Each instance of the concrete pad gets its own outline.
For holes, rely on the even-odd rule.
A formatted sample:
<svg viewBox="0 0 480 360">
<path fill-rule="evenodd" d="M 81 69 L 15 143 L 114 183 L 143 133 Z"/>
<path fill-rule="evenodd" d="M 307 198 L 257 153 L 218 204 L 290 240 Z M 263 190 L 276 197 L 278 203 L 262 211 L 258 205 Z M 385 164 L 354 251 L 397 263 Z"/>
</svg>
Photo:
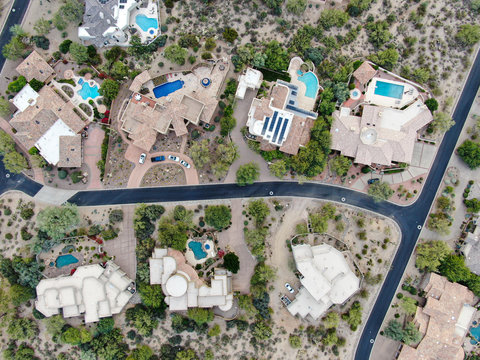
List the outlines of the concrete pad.
<svg viewBox="0 0 480 360">
<path fill-rule="evenodd" d="M 350 187 L 353 189 L 361 191 L 365 188 L 366 182 L 364 182 L 362 178 L 360 178 Z"/>
<path fill-rule="evenodd" d="M 70 190 L 55 188 L 48 186 L 43 186 L 40 190 L 34 197 L 35 200 L 43 202 L 54 205 L 61 205 L 77 193 L 77 190 Z"/>
<path fill-rule="evenodd" d="M 402 173 L 395 173 L 393 174 L 392 175 L 393 183 L 399 183 L 403 182 L 402 175 Z"/>
<path fill-rule="evenodd" d="M 408 170 L 408 172 L 413 176 L 411 177 L 416 177 L 426 173 L 427 172 L 426 169 L 423 168 L 410 166 Z"/>
<path fill-rule="evenodd" d="M 414 166 L 419 166 L 420 164 L 421 159 L 422 155 L 423 143 L 421 142 L 415 142 L 413 151 L 411 165 Z"/>
<path fill-rule="evenodd" d="M 437 148 L 435 145 L 428 144 L 424 144 L 423 148 L 422 159 L 421 157 L 420 167 L 429 168 L 431 165 L 435 156 Z"/>
<path fill-rule="evenodd" d="M 376 338 L 372 351 L 370 358 L 370 360 L 391 360 L 395 359 L 398 351 L 401 345 L 400 342 L 390 339 L 379 334 Z"/>
<path fill-rule="evenodd" d="M 383 175 L 383 176 L 381 180 L 390 184 L 394 184 L 395 183 L 393 179 L 393 176 L 391 175 Z"/>
<path fill-rule="evenodd" d="M 412 179 L 412 175 L 408 172 L 408 170 L 401 173 L 403 182 L 407 181 L 411 179 Z"/>
</svg>

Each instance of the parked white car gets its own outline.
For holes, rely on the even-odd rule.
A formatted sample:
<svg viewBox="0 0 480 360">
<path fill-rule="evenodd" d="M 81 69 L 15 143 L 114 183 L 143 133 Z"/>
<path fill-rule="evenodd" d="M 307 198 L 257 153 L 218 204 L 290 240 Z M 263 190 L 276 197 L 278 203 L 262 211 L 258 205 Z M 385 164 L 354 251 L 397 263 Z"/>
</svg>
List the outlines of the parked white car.
<svg viewBox="0 0 480 360">
<path fill-rule="evenodd" d="M 285 283 L 285 286 L 287 290 L 291 293 L 294 293 L 295 291 L 292 286 L 288 283 Z"/>
<path fill-rule="evenodd" d="M 139 161 L 140 164 L 144 164 L 145 160 L 147 155 L 144 153 L 143 152 L 140 156 Z"/>
<path fill-rule="evenodd" d="M 181 160 L 180 163 L 187 168 L 190 168 L 191 167 L 190 164 L 189 164 L 183 160 Z"/>
<path fill-rule="evenodd" d="M 168 158 L 169 160 L 177 162 L 180 160 L 179 157 L 173 156 L 174 155 L 169 155 Z"/>
</svg>

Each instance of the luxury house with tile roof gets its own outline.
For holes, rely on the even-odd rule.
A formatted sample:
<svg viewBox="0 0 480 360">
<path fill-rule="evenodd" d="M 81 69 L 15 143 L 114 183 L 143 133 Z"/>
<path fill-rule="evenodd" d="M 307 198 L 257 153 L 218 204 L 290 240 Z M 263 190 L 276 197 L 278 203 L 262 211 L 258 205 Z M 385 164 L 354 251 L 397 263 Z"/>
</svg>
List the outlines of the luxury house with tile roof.
<svg viewBox="0 0 480 360">
<path fill-rule="evenodd" d="M 426 294 L 426 303 L 424 307 L 417 307 L 414 321 L 419 328 L 420 333 L 424 336 L 416 348 L 404 344 L 397 360 L 463 360 L 465 356 L 462 345 L 476 311 L 474 306 L 476 302 L 474 294 L 465 286 L 449 282 L 446 278 L 434 273 L 429 273 L 424 290 Z"/>
<path fill-rule="evenodd" d="M 297 96 L 299 96 L 299 90 L 297 86 L 278 79 L 267 96 L 261 99 L 255 98 L 252 102 L 248 115 L 247 126 L 251 134 L 256 136 L 261 139 L 261 145 L 266 150 L 272 150 L 278 147 L 280 151 L 284 152 L 288 154 L 296 155 L 301 147 L 306 145 L 310 139 L 310 131 L 318 114 L 298 107 Z"/>
<path fill-rule="evenodd" d="M 75 111 L 72 103 L 63 99 L 52 87 L 46 85 L 37 93 L 27 84 L 12 100 L 13 104 L 19 109 L 10 121 L 10 125 L 16 130 L 15 137 L 27 150 L 35 146 L 48 163 L 61 167 L 80 167 L 82 163 L 82 142 L 80 133 L 86 125 Z"/>
<path fill-rule="evenodd" d="M 46 82 L 51 76 L 55 74 L 54 69 L 44 60 L 40 54 L 34 50 L 28 57 L 17 66 L 16 71 L 21 75 L 25 77 L 29 83 L 32 79 L 35 79 L 42 82 Z"/>
</svg>

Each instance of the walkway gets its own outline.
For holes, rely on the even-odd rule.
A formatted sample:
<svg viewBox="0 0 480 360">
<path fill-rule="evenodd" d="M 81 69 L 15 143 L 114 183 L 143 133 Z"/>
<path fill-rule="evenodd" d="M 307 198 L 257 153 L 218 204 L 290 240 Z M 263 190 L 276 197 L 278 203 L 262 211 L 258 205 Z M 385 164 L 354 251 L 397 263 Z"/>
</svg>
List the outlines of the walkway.
<svg viewBox="0 0 480 360">
<path fill-rule="evenodd" d="M 253 161 L 260 166 L 260 181 L 274 181 L 279 179 L 270 174 L 267 163 L 261 156 L 250 149 L 241 132 L 241 130 L 246 124 L 251 103 L 257 92 L 250 89 L 247 89 L 244 100 L 236 99 L 236 106 L 233 115 L 237 122 L 237 124 L 231 134 L 231 138 L 238 147 L 239 157 L 231 166 L 225 180 L 225 183 L 231 183 L 236 182 L 236 172 L 240 166 Z"/>
<path fill-rule="evenodd" d="M 100 171 L 97 166 L 97 162 L 101 159 L 101 147 L 105 134 L 105 132 L 101 129 L 99 125 L 92 123 L 88 130 L 88 138 L 84 140 L 83 151 L 83 162 L 87 165 L 89 169 L 88 180 L 89 180 L 88 189 L 102 189 L 103 185 L 100 179 Z"/>
</svg>

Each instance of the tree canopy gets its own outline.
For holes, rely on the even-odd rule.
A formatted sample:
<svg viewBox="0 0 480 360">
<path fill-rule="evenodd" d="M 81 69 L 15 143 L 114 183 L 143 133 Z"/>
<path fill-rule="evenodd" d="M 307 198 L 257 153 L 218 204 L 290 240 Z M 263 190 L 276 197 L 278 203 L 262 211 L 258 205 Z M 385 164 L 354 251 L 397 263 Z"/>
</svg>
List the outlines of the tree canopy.
<svg viewBox="0 0 480 360">
<path fill-rule="evenodd" d="M 427 271 L 436 271 L 440 265 L 443 259 L 453 251 L 451 249 L 446 242 L 439 240 L 429 240 L 431 241 L 424 242 L 418 245 L 416 249 L 417 255 L 416 262 L 416 266 L 420 269 L 424 269 Z"/>
<path fill-rule="evenodd" d="M 213 227 L 218 230 L 228 227 L 230 225 L 231 217 L 232 217 L 230 208 L 224 205 L 209 205 L 205 210 L 205 222 L 209 225 Z"/>
<path fill-rule="evenodd" d="M 461 158 L 471 169 L 475 169 L 480 166 L 480 144 L 477 143 L 471 140 L 465 140 L 462 145 L 457 148 L 457 153 Z"/>
<path fill-rule="evenodd" d="M 250 162 L 239 167 L 236 173 L 236 180 L 238 185 L 240 186 L 244 186 L 253 184 L 255 180 L 257 180 L 260 174 L 260 169 L 258 164 L 254 162 Z"/>
<path fill-rule="evenodd" d="M 26 159 L 23 155 L 18 152 L 14 151 L 13 151 L 6 153 L 3 158 L 3 162 L 6 170 L 13 173 L 17 174 L 28 168 L 28 164 Z"/>
<path fill-rule="evenodd" d="M 237 273 L 240 268 L 240 264 L 238 256 L 234 253 L 232 252 L 228 252 L 223 258 L 224 261 L 223 266 L 228 270 L 235 274 Z"/>
<path fill-rule="evenodd" d="M 176 64 L 183 65 L 185 64 L 185 59 L 188 53 L 188 51 L 180 46 L 176 44 L 171 44 L 173 45 L 167 46 L 164 50 L 164 54 L 165 58 Z"/>
<path fill-rule="evenodd" d="M 48 207 L 39 211 L 37 218 L 37 227 L 53 239 L 58 240 L 64 237 L 66 233 L 74 229 L 80 223 L 80 217 L 76 205 L 71 204 L 67 204 L 59 207 L 55 206 Z"/>
<path fill-rule="evenodd" d="M 198 324 L 196 325 L 202 325 L 209 322 L 213 320 L 214 315 L 212 310 L 210 309 L 201 308 L 195 307 L 197 308 L 189 308 L 187 313 L 189 318 L 193 320 Z"/>
<path fill-rule="evenodd" d="M 249 214 L 254 218 L 257 226 L 262 225 L 269 214 L 270 214 L 270 210 L 268 204 L 262 199 L 256 199 L 258 200 L 253 200 L 249 202 L 248 207 L 247 209 Z"/>
<path fill-rule="evenodd" d="M 375 202 L 379 202 L 384 200 L 388 200 L 394 193 L 394 190 L 390 188 L 390 186 L 387 182 L 377 181 L 369 186 L 368 190 L 368 194 L 373 197 Z"/>
</svg>

